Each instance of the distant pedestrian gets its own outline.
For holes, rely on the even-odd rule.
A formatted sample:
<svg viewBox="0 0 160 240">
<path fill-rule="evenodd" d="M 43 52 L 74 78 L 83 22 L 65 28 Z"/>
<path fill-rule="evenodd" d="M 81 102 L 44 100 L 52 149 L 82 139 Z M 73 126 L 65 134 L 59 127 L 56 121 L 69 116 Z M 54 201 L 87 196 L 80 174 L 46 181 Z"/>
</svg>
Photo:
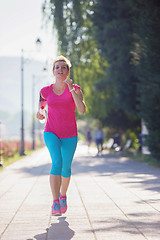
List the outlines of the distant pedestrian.
<svg viewBox="0 0 160 240">
<path fill-rule="evenodd" d="M 73 83 L 72 79 L 67 78 L 70 72 L 70 67 L 71 65 L 69 60 L 62 56 L 55 58 L 53 65 L 53 74 L 55 78 L 55 83 L 48 86 L 42 88 L 40 94 L 40 108 L 44 109 L 47 103 L 48 107 L 48 115 L 47 120 L 44 131 L 44 137 L 45 143 L 50 153 L 52 161 L 52 167 L 50 173 L 50 185 L 53 197 L 52 215 L 58 216 L 66 212 L 67 208 L 67 200 L 66 195 L 68 188 L 70 180 L 71 174 L 71 166 L 73 157 L 76 149 L 77 143 L 77 127 L 75 115 L 75 106 L 81 114 L 85 113 L 85 104 L 83 100 L 83 95 L 80 87 Z M 40 109 L 38 110 L 37 117 L 40 121 L 46 117 L 40 113 Z"/>
<path fill-rule="evenodd" d="M 92 129 L 88 128 L 86 134 L 86 140 L 88 147 L 88 151 L 89 153 L 89 149 L 92 139 L 91 130 Z"/>
<path fill-rule="evenodd" d="M 97 152 L 98 150 L 97 154 L 98 156 L 101 152 L 102 155 L 103 147 L 103 143 L 105 139 L 105 135 L 103 131 L 100 126 L 99 124 L 97 128 L 94 132 L 94 140 L 96 144 L 97 148 Z"/>
</svg>

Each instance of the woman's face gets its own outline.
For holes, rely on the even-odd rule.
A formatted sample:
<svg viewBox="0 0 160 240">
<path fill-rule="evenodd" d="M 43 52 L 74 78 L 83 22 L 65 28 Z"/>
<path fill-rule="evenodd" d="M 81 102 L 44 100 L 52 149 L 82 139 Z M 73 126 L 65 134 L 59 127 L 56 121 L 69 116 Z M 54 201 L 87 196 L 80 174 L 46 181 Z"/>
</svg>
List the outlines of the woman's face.
<svg viewBox="0 0 160 240">
<path fill-rule="evenodd" d="M 66 79 L 66 78 L 69 74 L 68 67 L 67 69 L 67 64 L 63 61 L 57 61 L 55 64 L 53 71 L 53 73 L 56 78 L 60 78 L 64 80 Z"/>
</svg>

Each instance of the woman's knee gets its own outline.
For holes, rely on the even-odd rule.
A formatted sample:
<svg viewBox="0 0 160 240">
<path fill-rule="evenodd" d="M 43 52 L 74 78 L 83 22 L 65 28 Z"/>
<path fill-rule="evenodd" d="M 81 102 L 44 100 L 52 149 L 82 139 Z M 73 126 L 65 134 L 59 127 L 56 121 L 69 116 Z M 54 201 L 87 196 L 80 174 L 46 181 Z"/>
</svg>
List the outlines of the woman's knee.
<svg viewBox="0 0 160 240">
<path fill-rule="evenodd" d="M 52 166 L 50 172 L 51 175 L 61 175 L 63 177 L 67 178 L 71 176 L 71 167 L 65 168 L 67 167 L 63 167 L 59 164 L 52 164 Z"/>
<path fill-rule="evenodd" d="M 51 169 L 50 174 L 57 175 L 61 175 L 62 169 L 62 159 L 60 154 L 58 155 L 59 154 L 55 155 L 55 153 L 53 157 L 53 155 L 51 156 L 52 160 L 52 165 Z"/>
<path fill-rule="evenodd" d="M 71 168 L 62 168 L 61 176 L 67 178 L 71 176 Z"/>
<path fill-rule="evenodd" d="M 62 170 L 61 172 L 62 169 L 59 167 L 58 168 L 52 165 L 50 172 L 51 175 L 61 175 Z"/>
</svg>

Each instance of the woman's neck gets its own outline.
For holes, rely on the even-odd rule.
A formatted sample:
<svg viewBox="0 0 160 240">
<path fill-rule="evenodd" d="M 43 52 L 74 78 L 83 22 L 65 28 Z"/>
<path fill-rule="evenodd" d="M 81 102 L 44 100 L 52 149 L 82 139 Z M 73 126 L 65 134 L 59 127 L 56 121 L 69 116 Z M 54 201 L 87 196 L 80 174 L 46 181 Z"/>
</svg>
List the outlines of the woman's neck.
<svg viewBox="0 0 160 240">
<path fill-rule="evenodd" d="M 62 80 L 56 79 L 55 84 L 54 82 L 54 87 L 58 89 L 64 89 L 66 86 L 66 82 L 65 84 L 64 80 Z"/>
</svg>

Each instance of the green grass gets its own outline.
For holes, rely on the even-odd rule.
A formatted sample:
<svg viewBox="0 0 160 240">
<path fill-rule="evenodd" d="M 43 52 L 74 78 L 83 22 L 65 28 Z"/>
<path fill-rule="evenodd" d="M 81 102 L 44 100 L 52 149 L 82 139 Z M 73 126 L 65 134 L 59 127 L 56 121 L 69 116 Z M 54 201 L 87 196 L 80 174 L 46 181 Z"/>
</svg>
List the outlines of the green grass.
<svg viewBox="0 0 160 240">
<path fill-rule="evenodd" d="M 15 153 L 13 157 L 9 157 L 8 159 L 2 159 L 3 161 L 3 166 L 0 167 L 0 171 L 4 169 L 4 167 L 8 166 L 15 162 L 20 160 L 25 157 L 25 156 L 20 156 L 19 153 Z M 31 154 L 34 150 L 26 150 L 25 153 L 26 151 L 26 157 L 27 156 Z"/>
<path fill-rule="evenodd" d="M 86 141 L 85 138 L 84 134 L 83 134 L 80 132 L 78 132 L 78 139 L 84 142 Z"/>
<path fill-rule="evenodd" d="M 155 159 L 150 155 L 145 155 L 141 153 L 130 152 L 124 153 L 123 157 L 124 156 L 127 157 L 139 162 L 144 162 L 151 166 L 153 166 L 159 168 L 160 168 L 160 159 L 159 161 Z"/>
</svg>

